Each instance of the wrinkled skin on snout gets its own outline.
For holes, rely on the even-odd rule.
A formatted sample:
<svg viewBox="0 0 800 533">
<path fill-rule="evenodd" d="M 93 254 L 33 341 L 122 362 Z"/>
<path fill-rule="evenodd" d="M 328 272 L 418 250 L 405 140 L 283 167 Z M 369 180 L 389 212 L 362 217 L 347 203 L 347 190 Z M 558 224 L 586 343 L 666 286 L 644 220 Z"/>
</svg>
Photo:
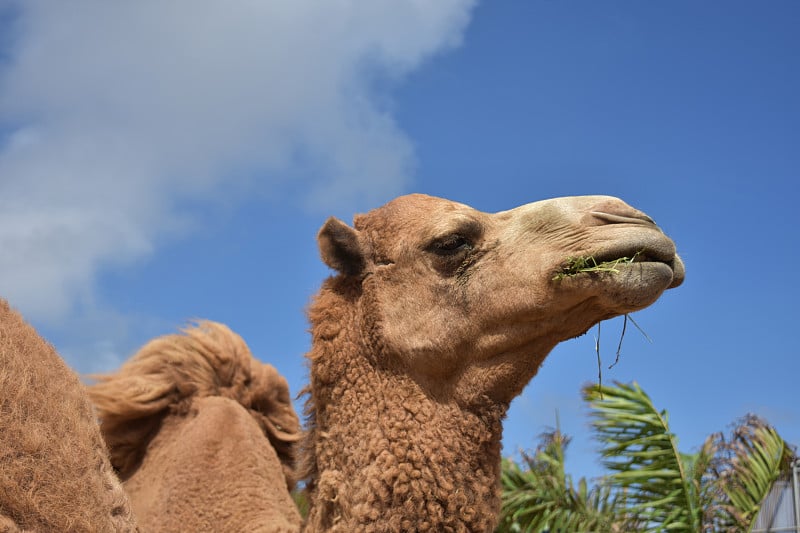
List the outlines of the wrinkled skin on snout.
<svg viewBox="0 0 800 533">
<path fill-rule="evenodd" d="M 343 275 L 360 280 L 362 304 L 371 310 L 361 327 L 373 350 L 389 363 L 423 383 L 435 383 L 428 390 L 446 390 L 455 394 L 482 394 L 501 402 L 509 402 L 535 374 L 545 356 L 558 342 L 580 335 L 597 322 L 648 307 L 667 289 L 681 285 L 686 271 L 673 243 L 647 215 L 610 196 L 565 197 L 532 203 L 492 215 L 458 203 L 422 195 L 410 195 L 399 198 L 367 214 L 356 217 L 353 228 L 331 217 L 318 234 L 323 261 Z M 582 273 L 554 281 L 569 258 L 591 256 L 598 262 L 635 257 L 634 262 L 616 265 L 616 272 Z"/>
</svg>

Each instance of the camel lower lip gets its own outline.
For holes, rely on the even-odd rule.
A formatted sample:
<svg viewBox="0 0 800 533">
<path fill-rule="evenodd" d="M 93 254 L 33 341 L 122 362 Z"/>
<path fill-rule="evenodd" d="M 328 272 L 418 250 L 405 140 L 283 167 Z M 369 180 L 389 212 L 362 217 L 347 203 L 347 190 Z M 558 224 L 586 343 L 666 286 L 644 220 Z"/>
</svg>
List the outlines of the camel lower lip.
<svg viewBox="0 0 800 533">
<path fill-rule="evenodd" d="M 684 271 L 682 262 L 677 257 L 672 261 L 668 262 L 658 261 L 651 261 L 637 262 L 620 265 L 619 270 L 621 274 L 624 271 L 638 268 L 643 275 L 646 272 L 666 278 L 668 275 L 671 279 L 670 282 L 666 287 L 667 289 L 674 288 L 682 284 L 684 279 Z"/>
</svg>

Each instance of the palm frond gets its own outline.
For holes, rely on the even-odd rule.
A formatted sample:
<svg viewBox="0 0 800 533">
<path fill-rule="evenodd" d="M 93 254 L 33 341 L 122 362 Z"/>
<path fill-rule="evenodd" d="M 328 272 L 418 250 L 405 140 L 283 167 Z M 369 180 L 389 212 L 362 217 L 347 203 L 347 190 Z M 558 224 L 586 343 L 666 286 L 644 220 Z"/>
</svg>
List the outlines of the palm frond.
<svg viewBox="0 0 800 533">
<path fill-rule="evenodd" d="M 583 389 L 584 399 L 590 404 L 592 424 L 600 443 L 604 466 L 611 471 L 609 481 L 625 491 L 629 509 L 645 527 L 645 531 L 701 531 L 701 515 L 692 478 L 686 471 L 685 457 L 678 452 L 676 437 L 669 431 L 667 411 L 657 411 L 650 399 L 635 382 L 629 385 L 618 383 L 614 386 L 588 386 Z"/>
<path fill-rule="evenodd" d="M 716 433 L 707 437 L 700 449 L 694 454 L 683 454 L 684 470 L 690 482 L 691 499 L 696 502 L 701 514 L 700 522 L 703 526 L 703 531 L 723 531 L 724 528 L 718 527 L 721 522 L 721 517 L 727 516 L 727 511 L 721 503 L 720 496 L 721 492 L 716 482 L 717 478 L 714 466 L 718 463 L 719 443 L 720 434 Z"/>
<path fill-rule="evenodd" d="M 726 527 L 746 531 L 751 529 L 763 501 L 780 475 L 788 470 L 795 456 L 793 451 L 773 427 L 754 415 L 748 415 L 742 419 L 728 441 L 720 436 L 718 445 L 721 449 L 717 478 L 725 510 L 728 516 L 722 521 Z"/>
<path fill-rule="evenodd" d="M 540 444 L 534 454 L 522 454 L 523 469 L 511 459 L 503 459 L 501 481 L 503 489 L 503 502 L 499 532 L 524 532 L 565 531 L 575 532 L 628 531 L 633 529 L 624 510 L 623 495 L 614 493 L 610 485 L 601 483 L 590 489 L 585 479 L 581 478 L 576 487 L 564 468 L 564 455 L 569 439 L 556 430 L 542 435 Z"/>
</svg>

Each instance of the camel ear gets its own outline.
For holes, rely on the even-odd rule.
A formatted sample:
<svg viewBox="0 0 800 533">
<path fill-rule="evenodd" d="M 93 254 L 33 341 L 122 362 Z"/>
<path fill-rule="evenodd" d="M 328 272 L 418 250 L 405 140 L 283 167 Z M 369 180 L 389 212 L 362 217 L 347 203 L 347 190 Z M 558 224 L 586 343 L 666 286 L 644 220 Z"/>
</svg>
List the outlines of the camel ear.
<svg viewBox="0 0 800 533">
<path fill-rule="evenodd" d="M 322 260 L 331 268 L 343 274 L 356 276 L 363 272 L 365 265 L 364 255 L 359 242 L 357 231 L 335 217 L 330 217 L 321 228 L 317 237 Z"/>
</svg>

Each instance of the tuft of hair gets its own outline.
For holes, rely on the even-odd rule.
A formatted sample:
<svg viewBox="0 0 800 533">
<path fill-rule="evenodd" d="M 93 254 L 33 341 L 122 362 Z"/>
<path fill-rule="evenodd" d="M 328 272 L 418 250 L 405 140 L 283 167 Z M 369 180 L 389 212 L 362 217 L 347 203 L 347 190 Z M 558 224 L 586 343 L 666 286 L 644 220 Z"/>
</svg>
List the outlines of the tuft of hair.
<svg viewBox="0 0 800 533">
<path fill-rule="evenodd" d="M 256 360 L 243 339 L 224 324 L 203 320 L 182 329 L 180 334 L 170 334 L 149 341 L 115 373 L 89 376 L 97 382 L 86 387 L 97 410 L 101 430 L 108 446 L 112 464 L 124 481 L 137 469 L 151 439 L 158 433 L 163 418 L 168 415 L 186 415 L 195 397 L 218 396 L 233 399 L 245 407 L 261 427 L 280 458 L 289 488 L 293 487 L 296 481 L 294 470 L 295 444 L 301 437 L 299 419 L 292 405 L 287 381 L 272 366 Z"/>
</svg>

